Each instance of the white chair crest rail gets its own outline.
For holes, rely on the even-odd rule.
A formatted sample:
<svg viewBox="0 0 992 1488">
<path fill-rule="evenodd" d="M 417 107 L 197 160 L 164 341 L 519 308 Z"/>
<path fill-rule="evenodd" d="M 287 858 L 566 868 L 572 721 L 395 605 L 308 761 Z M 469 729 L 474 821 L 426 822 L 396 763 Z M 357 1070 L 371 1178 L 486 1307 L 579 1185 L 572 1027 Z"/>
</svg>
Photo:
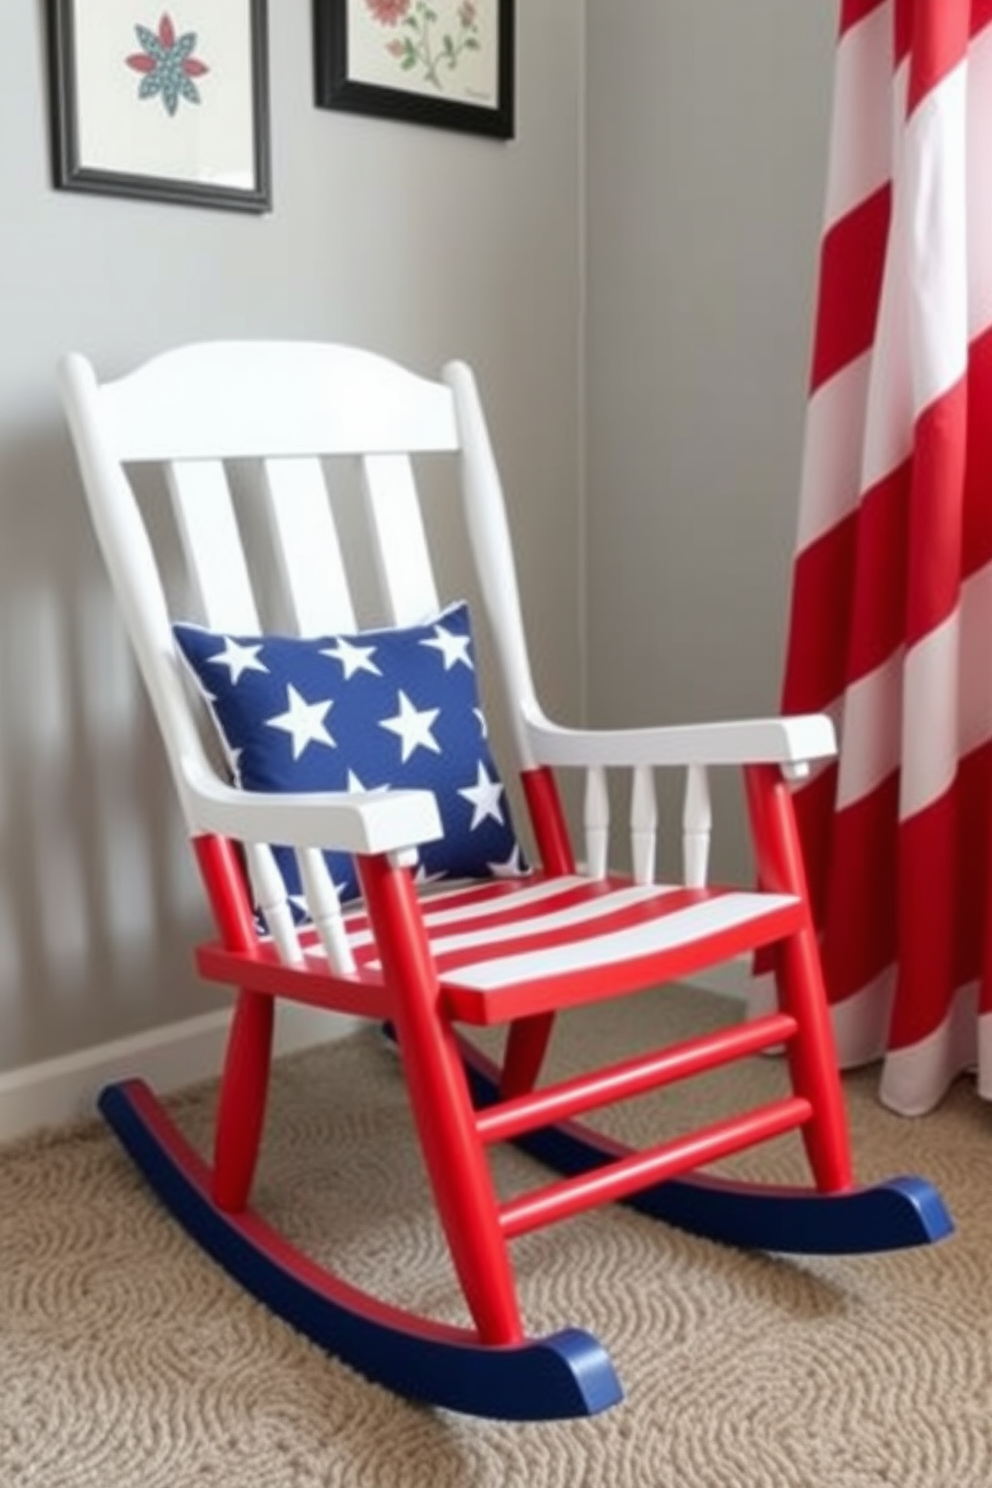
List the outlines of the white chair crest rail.
<svg viewBox="0 0 992 1488">
<path fill-rule="evenodd" d="M 229 342 L 182 346 L 105 383 L 82 355 L 60 362 L 60 387 L 95 528 L 162 734 L 217 932 L 197 953 L 201 975 L 236 989 L 212 1164 L 190 1149 L 146 1084 L 124 1080 L 101 1093 L 104 1115 L 163 1200 L 197 1241 L 255 1294 L 334 1354 L 395 1391 L 469 1413 L 527 1420 L 594 1413 L 621 1398 L 605 1348 L 578 1327 L 532 1339 L 521 1316 L 509 1251 L 516 1236 L 618 1199 L 680 1227 L 728 1242 L 783 1252 L 876 1250 L 932 1242 L 952 1228 L 940 1196 L 920 1177 L 856 1187 L 787 776 L 835 751 L 831 722 L 820 716 L 597 732 L 551 722 L 535 697 L 500 479 L 472 372 L 454 361 L 433 381 L 362 349 L 303 342 Z M 367 1017 L 393 1029 L 429 1182 L 472 1323 L 459 1329 L 375 1299 L 299 1254 L 250 1208 L 278 997 Z M 780 992 L 777 1011 L 558 1082 L 540 1079 L 556 1012 L 665 985 L 755 951 L 771 960 Z M 598 1108 L 774 1048 L 784 1048 L 791 1088 L 787 1096 L 632 1152 L 579 1119 Z M 465 593 L 482 596 L 473 623 L 487 626 L 536 852 L 524 861 L 481 721 Z M 742 770 L 754 847 L 754 881 L 745 887 L 708 886 L 709 774 L 716 767 Z M 418 490 L 426 453 L 450 457 L 455 473 L 429 499 L 461 502 L 476 573 L 461 591 L 440 594 Z M 793 1190 L 729 1181 L 704 1170 L 741 1149 L 798 1128 L 810 1166 L 810 1184 Z M 684 774 L 684 872 L 679 882 L 655 882 L 656 773 L 665 768 Z M 363 622 L 348 559 L 354 523 L 338 521 L 324 485 L 341 471 L 346 456 L 365 516 L 360 587 L 380 586 L 378 623 Z M 154 482 L 143 472 L 136 495 L 132 471 L 162 466 L 161 496 L 174 512 L 169 564 L 184 557 L 189 611 L 174 615 L 152 539 L 168 524 L 142 516 Z M 560 1172 L 532 1192 L 501 1199 L 491 1178 L 488 1148 L 517 1141 Z M 608 770 L 629 774 L 631 874 L 611 872 Z M 585 841 L 573 847 L 557 785 L 562 771 L 585 772 Z M 472 1047 L 471 1027 L 507 1025 L 499 1068 Z M 259 550 L 272 557 L 263 594 L 254 579 Z M 229 762 L 217 765 L 217 729 Z"/>
</svg>

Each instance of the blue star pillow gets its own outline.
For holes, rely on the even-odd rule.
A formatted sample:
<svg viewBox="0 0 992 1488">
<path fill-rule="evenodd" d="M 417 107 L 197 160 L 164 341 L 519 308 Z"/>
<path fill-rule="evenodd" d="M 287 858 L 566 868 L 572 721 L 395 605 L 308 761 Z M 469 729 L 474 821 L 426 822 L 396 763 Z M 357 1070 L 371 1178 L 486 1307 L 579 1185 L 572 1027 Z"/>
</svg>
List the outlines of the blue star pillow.
<svg viewBox="0 0 992 1488">
<path fill-rule="evenodd" d="M 422 879 L 515 876 L 528 871 L 516 837 L 505 792 L 488 745 L 486 723 L 479 701 L 469 611 L 462 601 L 421 625 L 310 638 L 281 635 L 224 635 L 185 622 L 173 626 L 174 636 L 217 725 L 236 783 L 247 790 L 292 792 L 424 788 L 436 794 L 445 837 L 421 847 L 417 876 Z M 327 853 L 328 867 L 343 902 L 360 894 L 356 870 L 349 854 Z M 277 847 L 276 854 L 291 899 L 301 891 L 293 852 Z"/>
</svg>

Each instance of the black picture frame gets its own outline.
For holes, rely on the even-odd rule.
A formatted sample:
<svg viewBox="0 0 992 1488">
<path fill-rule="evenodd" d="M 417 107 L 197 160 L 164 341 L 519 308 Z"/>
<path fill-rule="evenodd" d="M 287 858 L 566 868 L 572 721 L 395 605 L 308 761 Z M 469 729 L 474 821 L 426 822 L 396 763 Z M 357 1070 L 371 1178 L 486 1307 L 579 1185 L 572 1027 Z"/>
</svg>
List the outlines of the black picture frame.
<svg viewBox="0 0 992 1488">
<path fill-rule="evenodd" d="M 135 24 L 142 7 L 133 0 L 47 0 L 53 178 L 58 189 L 256 213 L 268 212 L 272 206 L 269 122 L 267 0 L 149 0 L 147 25 Z"/>
<path fill-rule="evenodd" d="M 514 136 L 515 23 L 514 0 L 314 0 L 315 100 L 318 107 L 469 132 L 505 140 Z M 362 43 L 367 57 L 370 28 L 378 26 L 382 32 L 382 49 L 374 67 L 361 63 L 357 41 Z M 431 27 L 436 48 L 432 56 L 435 80 L 431 81 L 422 43 Z M 473 81 L 462 85 L 458 69 L 473 69 Z"/>
</svg>

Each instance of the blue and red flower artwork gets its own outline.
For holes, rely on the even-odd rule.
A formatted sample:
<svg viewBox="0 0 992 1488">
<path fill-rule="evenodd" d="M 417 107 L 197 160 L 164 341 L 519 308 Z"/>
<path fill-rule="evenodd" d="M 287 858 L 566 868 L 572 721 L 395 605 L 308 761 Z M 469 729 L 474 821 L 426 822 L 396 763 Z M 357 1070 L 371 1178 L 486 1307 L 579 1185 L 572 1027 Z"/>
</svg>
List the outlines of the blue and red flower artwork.
<svg viewBox="0 0 992 1488">
<path fill-rule="evenodd" d="M 143 75 L 138 90 L 139 100 L 160 97 L 169 116 L 175 116 L 181 98 L 196 106 L 201 103 L 201 94 L 194 80 L 209 72 L 208 66 L 194 56 L 198 38 L 194 31 L 178 35 L 170 14 L 163 12 L 156 31 L 139 23 L 134 29 L 142 50 L 125 58 L 126 66 Z"/>
</svg>

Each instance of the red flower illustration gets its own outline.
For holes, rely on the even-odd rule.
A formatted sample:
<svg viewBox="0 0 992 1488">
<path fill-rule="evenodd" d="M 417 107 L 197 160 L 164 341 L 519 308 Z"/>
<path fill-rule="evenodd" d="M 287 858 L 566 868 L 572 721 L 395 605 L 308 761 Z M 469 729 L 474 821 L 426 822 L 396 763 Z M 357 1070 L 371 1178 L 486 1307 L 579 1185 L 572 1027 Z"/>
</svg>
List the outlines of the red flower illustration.
<svg viewBox="0 0 992 1488">
<path fill-rule="evenodd" d="M 380 24 L 394 26 L 406 15 L 410 7 L 411 0 L 366 0 L 367 7 L 371 12 L 374 19 Z"/>
<path fill-rule="evenodd" d="M 443 92 L 442 70 L 450 74 L 459 67 L 464 54 L 480 52 L 478 7 L 474 0 L 461 0 L 446 19 L 437 8 L 437 0 L 364 0 L 373 20 L 378 25 L 394 27 L 402 20 L 402 31 L 383 46 L 385 51 L 405 73 L 421 68 L 424 80 Z"/>
</svg>

